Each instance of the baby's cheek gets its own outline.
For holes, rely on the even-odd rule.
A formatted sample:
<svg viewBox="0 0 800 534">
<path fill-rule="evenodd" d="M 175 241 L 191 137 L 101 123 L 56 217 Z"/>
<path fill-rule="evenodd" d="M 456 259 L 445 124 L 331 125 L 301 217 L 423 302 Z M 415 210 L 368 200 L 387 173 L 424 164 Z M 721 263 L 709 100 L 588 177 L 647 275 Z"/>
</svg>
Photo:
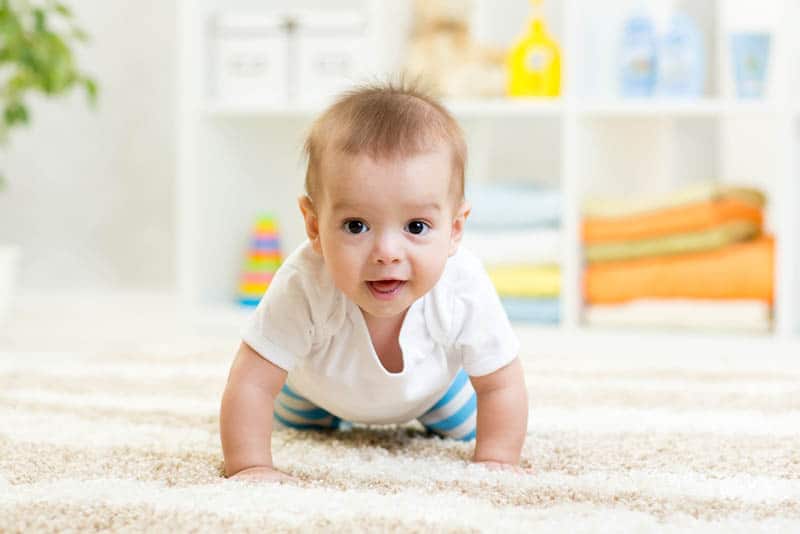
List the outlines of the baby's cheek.
<svg viewBox="0 0 800 534">
<path fill-rule="evenodd" d="M 447 256 L 445 255 L 437 254 L 437 256 L 426 263 L 424 267 L 424 273 L 423 280 L 428 289 L 432 288 L 438 281 L 443 273 L 446 264 Z"/>
</svg>

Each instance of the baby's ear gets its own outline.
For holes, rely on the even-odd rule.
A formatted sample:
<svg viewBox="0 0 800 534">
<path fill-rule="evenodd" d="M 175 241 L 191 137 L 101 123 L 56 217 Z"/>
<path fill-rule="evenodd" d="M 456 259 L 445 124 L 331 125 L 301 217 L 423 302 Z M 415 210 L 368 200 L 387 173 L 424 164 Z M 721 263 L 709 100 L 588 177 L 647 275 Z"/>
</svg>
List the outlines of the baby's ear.
<svg viewBox="0 0 800 534">
<path fill-rule="evenodd" d="M 471 204 L 466 200 L 464 200 L 458 209 L 452 223 L 450 245 L 449 255 L 451 256 L 455 254 L 462 238 L 464 229 L 465 223 L 471 211 Z"/>
<path fill-rule="evenodd" d="M 319 237 L 319 228 L 318 219 L 311 199 L 307 195 L 303 195 L 298 198 L 298 204 L 303 217 L 304 218 L 306 233 L 313 249 L 320 254 L 322 253 Z"/>
</svg>

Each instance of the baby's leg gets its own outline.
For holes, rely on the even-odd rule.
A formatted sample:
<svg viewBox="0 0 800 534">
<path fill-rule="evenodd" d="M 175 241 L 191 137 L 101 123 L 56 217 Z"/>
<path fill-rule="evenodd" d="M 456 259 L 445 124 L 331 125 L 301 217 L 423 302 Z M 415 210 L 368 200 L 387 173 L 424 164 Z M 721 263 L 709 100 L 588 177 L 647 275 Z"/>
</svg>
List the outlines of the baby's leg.
<svg viewBox="0 0 800 534">
<path fill-rule="evenodd" d="M 276 399 L 274 407 L 274 419 L 284 426 L 295 429 L 338 429 L 341 423 L 341 419 L 331 414 L 325 410 L 315 405 L 292 390 L 288 385 L 284 384 Z"/>
<path fill-rule="evenodd" d="M 427 429 L 442 436 L 466 441 L 474 439 L 476 434 L 476 418 L 477 398 L 473 387 L 465 371 L 461 369 L 454 379 L 445 395 L 430 409 L 418 419 Z"/>
</svg>

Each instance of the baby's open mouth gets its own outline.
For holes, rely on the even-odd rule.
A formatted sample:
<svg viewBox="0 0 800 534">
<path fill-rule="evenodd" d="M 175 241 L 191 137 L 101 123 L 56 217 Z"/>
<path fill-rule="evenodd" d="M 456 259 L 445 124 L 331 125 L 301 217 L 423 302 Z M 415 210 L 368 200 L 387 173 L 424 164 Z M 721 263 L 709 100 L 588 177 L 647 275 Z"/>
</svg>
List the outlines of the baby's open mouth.
<svg viewBox="0 0 800 534">
<path fill-rule="evenodd" d="M 406 282 L 405 280 L 388 279 L 384 280 L 366 281 L 367 285 L 375 297 L 382 299 L 392 299 L 402 288 Z"/>
</svg>

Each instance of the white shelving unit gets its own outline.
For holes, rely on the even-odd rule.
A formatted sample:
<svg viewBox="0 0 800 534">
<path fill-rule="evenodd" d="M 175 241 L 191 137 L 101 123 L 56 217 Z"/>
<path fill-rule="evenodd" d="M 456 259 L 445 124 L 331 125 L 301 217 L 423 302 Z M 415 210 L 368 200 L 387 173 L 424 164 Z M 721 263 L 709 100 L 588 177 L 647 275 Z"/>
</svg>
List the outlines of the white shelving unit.
<svg viewBox="0 0 800 534">
<path fill-rule="evenodd" d="M 520 328 L 532 343 L 549 347 L 626 346 L 640 350 L 654 344 L 679 350 L 687 343 L 733 351 L 769 347 L 800 355 L 800 184 L 800 96 L 800 47 L 793 31 L 800 19 L 800 3 L 789 0 L 770 0 L 772 19 L 765 20 L 774 36 L 769 93 L 763 101 L 745 102 L 736 100 L 730 89 L 726 24 L 736 10 L 748 7 L 745 0 L 683 0 L 675 3 L 690 12 L 708 35 L 708 78 L 706 95 L 696 100 L 659 99 L 621 100 L 615 96 L 611 39 L 635 1 L 546 0 L 548 23 L 563 49 L 562 97 L 556 100 L 477 100 L 444 102 L 464 126 L 470 151 L 467 180 L 522 179 L 562 189 L 564 196 L 562 229 L 564 233 L 562 324 L 557 329 Z M 694 181 L 709 180 L 760 186 L 768 195 L 767 229 L 777 237 L 775 323 L 774 334 L 751 338 L 739 335 L 699 336 L 636 332 L 593 332 L 581 326 L 581 281 L 583 264 L 579 234 L 581 200 L 591 193 L 620 194 L 665 191 Z M 181 0 L 180 5 L 180 97 L 177 217 L 178 283 L 183 297 L 200 306 L 221 306 L 232 302 L 250 227 L 256 214 L 267 211 L 278 215 L 285 247 L 289 251 L 305 239 L 295 198 L 301 194 L 304 170 L 300 154 L 304 132 L 323 105 L 251 106 L 218 104 L 209 89 L 207 30 L 209 17 L 220 10 L 247 12 L 269 11 L 285 2 L 251 0 Z M 326 8 L 343 6 L 362 8 L 373 23 L 369 30 L 378 53 L 373 64 L 377 73 L 390 72 L 399 65 L 409 19 L 410 1 L 352 0 L 299 0 L 291 6 Z M 474 27 L 478 38 L 507 47 L 522 30 L 529 6 L 527 0 L 477 1 Z M 650 0 L 656 9 L 663 0 Z"/>
</svg>

